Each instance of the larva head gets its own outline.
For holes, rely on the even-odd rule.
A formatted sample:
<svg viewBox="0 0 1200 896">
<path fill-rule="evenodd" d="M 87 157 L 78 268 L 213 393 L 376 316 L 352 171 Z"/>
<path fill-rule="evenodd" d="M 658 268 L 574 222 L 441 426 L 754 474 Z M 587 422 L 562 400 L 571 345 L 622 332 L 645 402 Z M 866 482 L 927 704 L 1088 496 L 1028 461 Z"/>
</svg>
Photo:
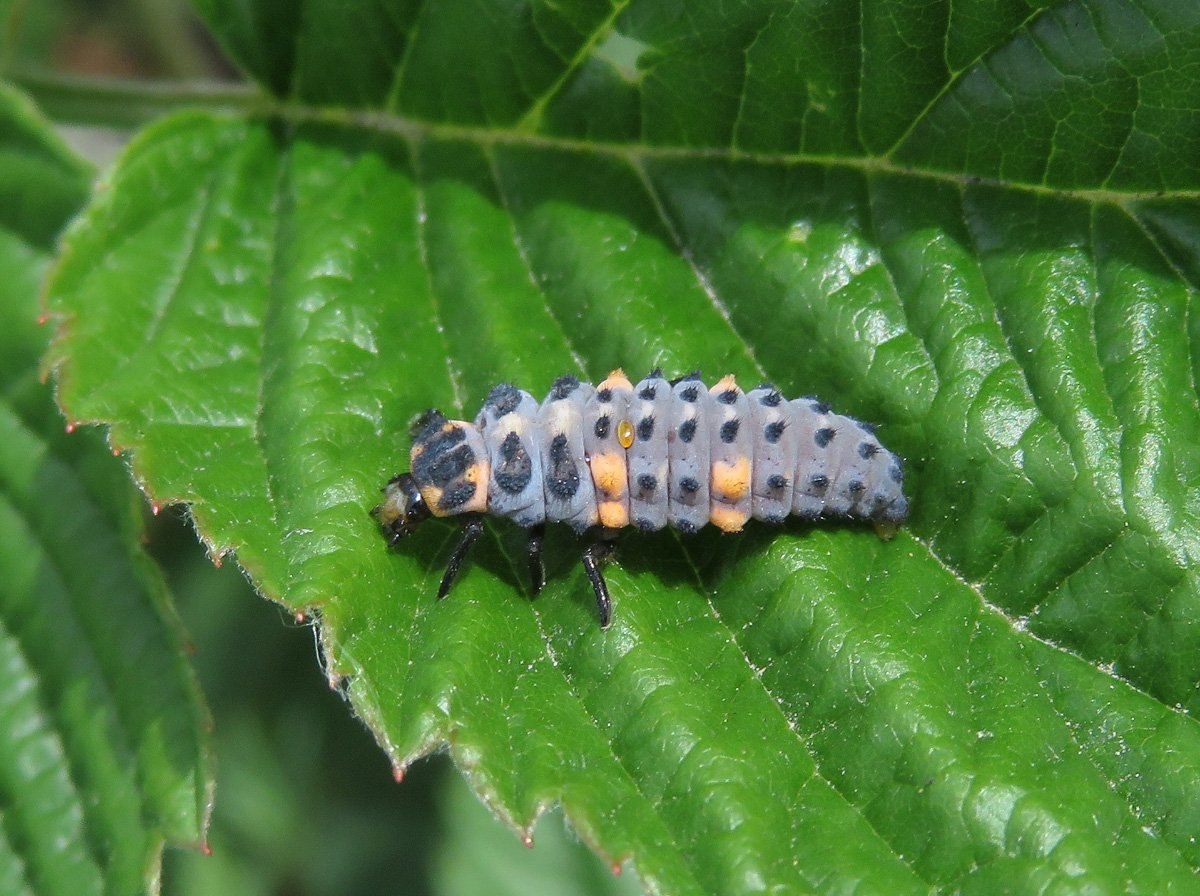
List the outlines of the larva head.
<svg viewBox="0 0 1200 896">
<path fill-rule="evenodd" d="M 383 528 L 390 545 L 394 545 L 402 538 L 412 533 L 418 525 L 431 515 L 412 475 L 405 473 L 393 477 L 384 488 L 384 501 L 372 510 L 372 514 Z"/>
</svg>

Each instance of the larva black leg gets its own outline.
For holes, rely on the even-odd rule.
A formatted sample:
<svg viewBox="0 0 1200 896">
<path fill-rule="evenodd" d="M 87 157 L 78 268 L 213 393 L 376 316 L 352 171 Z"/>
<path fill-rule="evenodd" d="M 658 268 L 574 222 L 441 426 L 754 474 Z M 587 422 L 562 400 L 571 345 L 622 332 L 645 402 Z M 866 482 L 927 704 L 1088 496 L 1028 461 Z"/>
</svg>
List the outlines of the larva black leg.
<svg viewBox="0 0 1200 896">
<path fill-rule="evenodd" d="M 472 514 L 465 519 L 460 539 L 451 556 L 440 585 L 437 595 L 439 600 L 446 597 L 470 549 L 482 534 L 484 527 L 482 517 L 478 515 Z"/>
<path fill-rule="evenodd" d="M 530 527 L 527 549 L 527 554 L 533 594 L 537 594 L 542 590 L 545 580 L 545 571 L 542 556 L 545 528 L 544 524 Z"/>
<path fill-rule="evenodd" d="M 602 573 L 601 564 L 611 557 L 614 549 L 611 541 L 599 540 L 588 545 L 582 556 L 583 566 L 595 593 L 600 624 L 601 628 L 606 628 L 610 622 L 611 614 L 611 599 Z"/>
</svg>

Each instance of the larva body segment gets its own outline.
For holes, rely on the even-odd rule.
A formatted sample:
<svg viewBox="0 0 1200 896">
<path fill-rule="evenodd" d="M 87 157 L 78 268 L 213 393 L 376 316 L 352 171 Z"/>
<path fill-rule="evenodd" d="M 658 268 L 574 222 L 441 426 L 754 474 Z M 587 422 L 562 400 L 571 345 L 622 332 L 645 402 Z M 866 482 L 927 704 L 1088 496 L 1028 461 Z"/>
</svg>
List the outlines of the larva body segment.
<svg viewBox="0 0 1200 896">
<path fill-rule="evenodd" d="M 595 393 L 586 402 L 584 414 L 584 431 L 585 463 L 589 466 L 595 489 L 600 525 L 613 530 L 629 525 L 629 497 L 627 459 L 627 449 L 632 443 L 632 425 L 629 419 L 629 409 L 633 393 L 632 385 L 622 371 L 616 370 L 597 386 Z"/>
<path fill-rule="evenodd" d="M 501 384 L 493 389 L 476 420 L 488 457 L 490 469 L 487 504 L 488 512 L 506 517 L 527 528 L 544 522 L 546 515 L 541 451 L 538 444 L 540 432 L 537 403 L 529 393 L 506 384 Z"/>
<path fill-rule="evenodd" d="M 765 383 L 748 393 L 749 412 L 749 428 L 753 443 L 752 513 L 755 518 L 770 523 L 782 523 L 791 513 L 798 463 L 797 428 L 794 424 L 790 406 L 778 390 Z"/>
<path fill-rule="evenodd" d="M 438 592 L 444 597 L 471 544 L 480 536 L 482 513 L 505 517 L 530 530 L 529 561 L 536 591 L 540 586 L 542 529 L 546 521 L 565 523 L 580 533 L 597 526 L 605 533 L 631 525 L 648 532 L 670 526 L 690 534 L 709 522 L 726 532 L 739 532 L 750 518 L 781 524 L 788 516 L 857 518 L 874 522 L 880 530 L 892 530 L 908 517 L 901 460 L 878 441 L 873 428 L 808 397 L 788 401 L 769 383 L 745 393 L 729 375 L 707 390 L 697 373 L 668 382 L 657 369 L 634 386 L 619 369 L 594 388 L 571 377 L 560 377 L 540 406 L 531 394 L 506 383 L 493 388 L 474 423 L 449 420 L 437 410 L 425 413 L 414 430 L 410 470 L 387 483 L 384 502 L 373 510 L 393 545 L 428 516 L 464 516 L 464 530 Z M 596 593 L 602 625 L 608 622 L 609 598 L 599 564 L 612 550 L 602 538 L 585 549 L 584 565 Z"/>
<path fill-rule="evenodd" d="M 710 507 L 709 483 L 711 474 L 710 460 L 709 425 L 711 396 L 697 374 L 693 374 L 676 383 L 672 388 L 668 445 L 670 490 L 669 495 L 669 520 L 672 526 L 685 533 L 695 533 L 708 522 Z"/>
<path fill-rule="evenodd" d="M 630 420 L 633 425 L 633 441 L 627 450 L 627 461 L 631 524 L 642 531 L 656 531 L 667 526 L 669 519 L 669 472 L 670 468 L 668 446 L 671 400 L 670 384 L 662 377 L 661 371 L 656 370 L 636 385 L 630 408 Z"/>
<path fill-rule="evenodd" d="M 566 523 L 580 534 L 598 522 L 596 492 L 586 460 L 584 433 L 584 414 L 587 403 L 595 391 L 591 385 L 581 383 L 573 377 L 561 377 L 554 385 L 538 412 L 538 439 L 544 475 L 545 516 L 548 521 Z"/>
<path fill-rule="evenodd" d="M 430 411 L 420 419 L 410 458 L 413 479 L 420 484 L 420 492 L 431 513 L 438 516 L 485 512 L 488 506 L 489 455 L 478 427 L 464 421 L 449 420 L 438 411 Z"/>
<path fill-rule="evenodd" d="M 752 516 L 751 488 L 754 462 L 752 433 L 749 424 L 749 403 L 745 394 L 737 385 L 732 375 L 727 375 L 710 389 L 712 414 L 709 430 L 710 458 L 710 497 L 709 522 L 725 532 L 739 532 Z"/>
</svg>

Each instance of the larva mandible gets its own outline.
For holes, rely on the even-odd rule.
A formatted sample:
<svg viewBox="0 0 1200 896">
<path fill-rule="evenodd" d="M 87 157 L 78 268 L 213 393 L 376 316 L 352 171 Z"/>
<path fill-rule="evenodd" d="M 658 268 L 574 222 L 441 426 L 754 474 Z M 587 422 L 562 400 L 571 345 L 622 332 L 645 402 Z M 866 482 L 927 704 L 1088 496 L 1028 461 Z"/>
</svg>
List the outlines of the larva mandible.
<svg viewBox="0 0 1200 896">
<path fill-rule="evenodd" d="M 531 394 L 506 383 L 494 387 L 474 423 L 448 419 L 438 410 L 427 411 L 415 424 L 410 471 L 393 477 L 384 488 L 384 501 L 372 511 L 393 546 L 429 517 L 463 516 L 464 527 L 439 587 L 438 598 L 445 597 L 469 551 L 482 532 L 484 514 L 506 517 L 529 530 L 528 560 L 535 593 L 543 587 L 542 541 L 546 521 L 566 523 L 580 534 L 596 526 L 598 533 L 584 549 L 582 561 L 594 590 L 602 628 L 608 624 L 612 607 L 600 563 L 609 556 L 615 531 L 630 525 L 648 532 L 670 525 L 691 534 L 709 522 L 726 532 L 739 532 L 750 518 L 781 524 L 788 516 L 854 518 L 873 521 L 882 533 L 892 531 L 908 517 L 901 459 L 880 444 L 871 426 L 833 411 L 813 397 L 788 400 L 770 383 L 744 393 L 730 374 L 706 389 L 697 372 L 668 382 L 658 368 L 635 386 L 617 369 L 595 388 L 570 376 L 559 377 L 540 406 Z"/>
</svg>

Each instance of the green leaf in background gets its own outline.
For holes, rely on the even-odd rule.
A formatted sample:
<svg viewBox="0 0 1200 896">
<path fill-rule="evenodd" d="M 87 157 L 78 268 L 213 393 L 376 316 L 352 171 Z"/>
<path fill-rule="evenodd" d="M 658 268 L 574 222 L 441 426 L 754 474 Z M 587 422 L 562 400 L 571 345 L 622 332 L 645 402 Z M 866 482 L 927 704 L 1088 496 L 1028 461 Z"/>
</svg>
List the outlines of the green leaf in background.
<svg viewBox="0 0 1200 896">
<path fill-rule="evenodd" d="M 25 99 L 4 87 L 0 99 L 0 270 L 0 479 L 0 663 L 4 684 L 0 698 L 0 892 L 16 894 L 138 894 L 156 889 L 163 841 L 200 846 L 211 796 L 205 729 L 207 717 L 183 653 L 183 636 L 169 608 L 160 574 L 138 545 L 142 510 L 123 467 L 94 432 L 67 434 L 48 385 L 38 381 L 35 367 L 48 335 L 37 328 L 36 287 L 49 262 L 53 235 L 88 196 L 90 172 L 63 147 Z"/>
<path fill-rule="evenodd" d="M 474 896 L 483 892 L 496 896 L 522 896 L 533 893 L 561 896 L 633 896 L 642 892 L 632 876 L 613 874 L 572 835 L 556 812 L 543 815 L 533 836 L 524 845 L 500 826 L 463 781 L 450 779 L 442 791 L 442 810 L 447 834 L 435 872 L 435 892 L 440 896 Z"/>
<path fill-rule="evenodd" d="M 489 806 L 520 830 L 558 802 L 583 841 L 660 893 L 1189 892 L 1200 864 L 1200 593 L 1195 572 L 1199 427 L 1194 360 L 1200 181 L 1194 114 L 1200 99 L 1200 6 L 1101 0 L 1044 7 L 878 2 L 859 7 L 687 4 L 368 5 L 205 2 L 198 4 L 229 51 L 277 98 L 269 119 L 181 113 L 141 133 L 72 233 L 48 291 L 60 327 L 50 357 L 71 420 L 105 422 L 155 502 L 186 501 L 214 554 L 233 552 L 267 595 L 321 619 L 325 656 L 398 770 L 443 744 Z M 430 404 L 470 415 L 498 379 L 541 391 L 563 370 L 598 378 L 617 365 L 771 379 L 791 394 L 819 393 L 843 411 L 883 423 L 886 442 L 908 459 L 914 519 L 886 544 L 865 529 L 792 527 L 731 538 L 628 537 L 610 574 L 616 621 L 599 631 L 570 538 L 551 538 L 551 583 L 536 601 L 524 593 L 520 534 L 498 525 L 447 602 L 432 600 L 454 530 L 434 522 L 391 555 L 367 514 L 383 480 L 405 466 L 407 421 Z"/>
<path fill-rule="evenodd" d="M 151 552 L 168 568 L 170 588 L 195 648 L 193 662 L 213 715 L 218 774 L 215 803 L 206 839 L 212 851 L 170 850 L 164 858 L 162 891 L 170 896 L 273 896 L 283 893 L 329 896 L 396 893 L 411 896 L 430 895 L 429 870 L 444 833 L 432 790 L 457 781 L 447 761 L 425 760 L 399 785 L 393 782 L 388 760 L 329 683 L 315 657 L 313 626 L 290 619 L 282 608 L 259 598 L 233 563 L 214 568 L 182 515 L 168 510 L 157 517 L 150 533 Z"/>
</svg>

